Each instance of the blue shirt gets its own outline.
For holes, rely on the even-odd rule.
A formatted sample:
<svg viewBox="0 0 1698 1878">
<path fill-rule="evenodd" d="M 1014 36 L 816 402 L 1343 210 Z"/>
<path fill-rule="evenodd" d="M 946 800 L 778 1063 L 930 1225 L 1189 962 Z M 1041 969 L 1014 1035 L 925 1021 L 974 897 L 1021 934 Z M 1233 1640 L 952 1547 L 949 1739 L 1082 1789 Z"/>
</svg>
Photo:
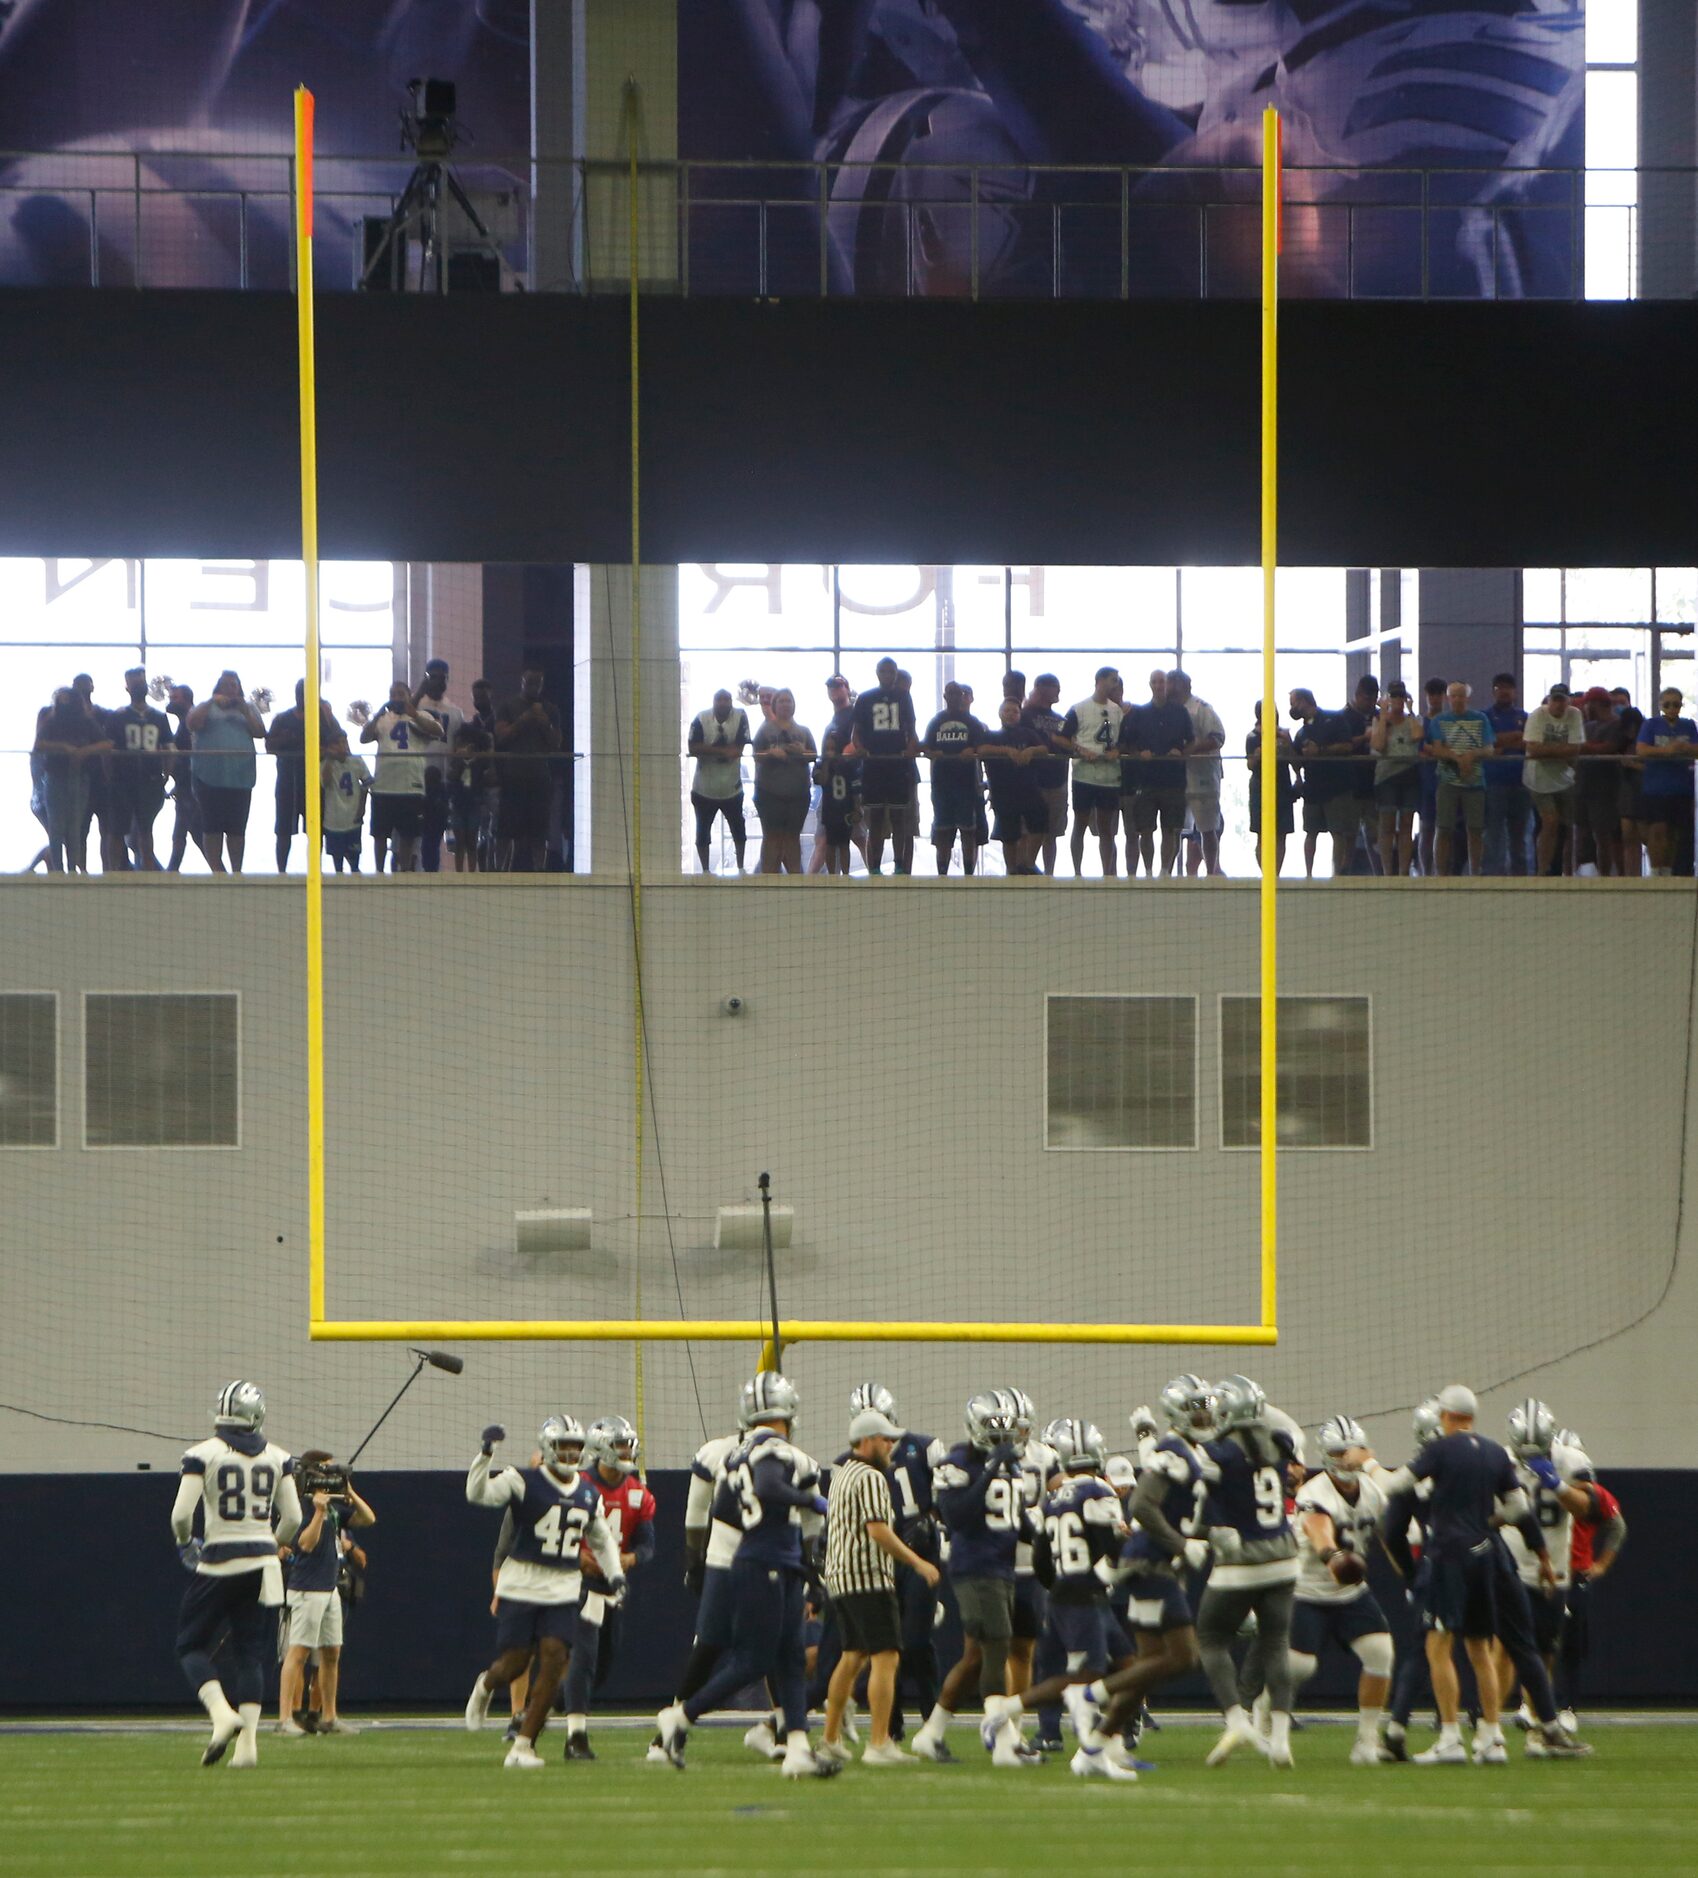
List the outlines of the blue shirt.
<svg viewBox="0 0 1698 1878">
<path fill-rule="evenodd" d="M 301 1551 L 298 1540 L 293 1548 L 288 1568 L 288 1584 L 291 1592 L 330 1591 L 336 1589 L 340 1560 L 340 1534 L 342 1526 L 342 1512 L 338 1503 L 332 1502 L 325 1509 L 321 1533 L 315 1547 L 310 1551 Z"/>
<path fill-rule="evenodd" d="M 1483 764 L 1487 788 L 1502 788 L 1519 787 L 1523 779 L 1523 759 L 1518 755 Z M 1527 712 L 1514 704 L 1494 705 L 1482 715 L 1495 733 L 1523 733 L 1527 718 Z"/>
<path fill-rule="evenodd" d="M 1413 1460 L 1409 1470 L 1414 1479 L 1429 1479 L 1433 1486 L 1425 1508 L 1429 1554 L 1458 1558 L 1493 1540 L 1493 1521 L 1498 1497 L 1517 1491 L 1519 1483 L 1513 1463 L 1503 1446 L 1474 1432 L 1458 1432 L 1430 1442 Z"/>
<path fill-rule="evenodd" d="M 1042 1503 L 1043 1522 L 1054 1570 L 1052 1596 L 1062 1604 L 1107 1603 L 1106 1588 L 1094 1569 L 1097 1561 L 1117 1550 L 1122 1519 L 1118 1497 L 1105 1480 L 1088 1475 L 1069 1478 Z"/>
<path fill-rule="evenodd" d="M 1692 795 L 1693 766 L 1690 760 L 1670 759 L 1646 761 L 1641 776 L 1641 794 L 1664 799 Z M 1646 718 L 1638 733 L 1638 742 L 1657 747 L 1680 739 L 1698 743 L 1698 727 L 1692 719 L 1681 717 L 1671 722 L 1659 713 L 1655 716 Z"/>
<path fill-rule="evenodd" d="M 894 1446 L 887 1470 L 897 1533 L 901 1536 L 934 1512 L 933 1479 L 929 1453 L 934 1441 L 927 1435 L 906 1429 Z"/>
<path fill-rule="evenodd" d="M 949 1567 L 953 1578 L 981 1577 L 1014 1579 L 1017 1541 L 1026 1523 L 1022 1477 L 1017 1462 L 1005 1470 L 993 1468 L 990 1456 L 963 1441 L 950 1449 L 933 1474 L 937 1504 L 950 1533 Z"/>
<path fill-rule="evenodd" d="M 192 779 L 208 787 L 251 790 L 256 784 L 257 772 L 253 733 L 244 710 L 227 708 L 212 700 L 205 725 L 193 734 Z"/>
<path fill-rule="evenodd" d="M 809 1458 L 770 1427 L 756 1427 L 741 1446 L 726 1459 L 713 1502 L 712 1517 L 741 1530 L 742 1537 L 737 1553 L 738 1560 L 799 1569 L 801 1564 L 801 1511 L 818 1496 L 818 1475 Z"/>
<path fill-rule="evenodd" d="M 1427 740 L 1455 750 L 1472 751 L 1492 748 L 1494 734 L 1490 721 L 1484 713 L 1470 709 L 1455 713 L 1448 709 L 1427 720 Z M 1450 786 L 1473 789 L 1485 787 L 1485 763 L 1477 763 L 1465 774 L 1454 761 L 1441 757 L 1438 762 L 1439 781 Z"/>
</svg>

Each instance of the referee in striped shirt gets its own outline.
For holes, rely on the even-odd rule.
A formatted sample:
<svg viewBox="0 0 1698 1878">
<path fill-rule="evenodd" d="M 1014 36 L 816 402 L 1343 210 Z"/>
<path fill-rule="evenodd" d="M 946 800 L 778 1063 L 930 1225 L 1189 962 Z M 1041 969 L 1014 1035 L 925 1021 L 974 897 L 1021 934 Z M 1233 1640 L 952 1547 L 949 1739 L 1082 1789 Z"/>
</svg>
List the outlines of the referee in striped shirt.
<svg viewBox="0 0 1698 1878">
<path fill-rule="evenodd" d="M 828 1686 L 822 1753 L 842 1762 L 850 1757 L 840 1738 L 844 1710 L 863 1667 L 868 1666 L 870 1741 L 861 1758 L 870 1765 L 899 1765 L 913 1759 L 889 1734 L 901 1640 L 901 1615 L 895 1591 L 895 1565 L 899 1562 L 914 1569 L 930 1587 L 938 1583 L 938 1568 L 918 1555 L 896 1535 L 886 1468 L 901 1431 L 880 1411 L 871 1407 L 856 1414 L 849 1427 L 850 1454 L 831 1473 L 828 1500 L 825 1581 L 843 1640 L 843 1653 Z"/>
</svg>

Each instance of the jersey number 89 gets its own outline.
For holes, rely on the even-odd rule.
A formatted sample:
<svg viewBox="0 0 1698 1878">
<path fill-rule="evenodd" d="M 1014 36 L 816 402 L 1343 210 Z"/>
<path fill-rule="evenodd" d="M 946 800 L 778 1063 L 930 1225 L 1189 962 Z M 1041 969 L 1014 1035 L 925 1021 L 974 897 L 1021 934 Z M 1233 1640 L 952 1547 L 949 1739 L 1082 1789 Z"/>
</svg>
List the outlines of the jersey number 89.
<svg viewBox="0 0 1698 1878">
<path fill-rule="evenodd" d="M 218 1518 L 227 1522 L 237 1522 L 248 1516 L 259 1523 L 269 1523 L 271 1502 L 275 1484 L 275 1472 L 269 1465 L 261 1464 L 248 1471 L 234 1464 L 226 1464 L 218 1469 L 215 1479 Z M 247 1497 L 251 1480 L 251 1507 Z"/>
</svg>

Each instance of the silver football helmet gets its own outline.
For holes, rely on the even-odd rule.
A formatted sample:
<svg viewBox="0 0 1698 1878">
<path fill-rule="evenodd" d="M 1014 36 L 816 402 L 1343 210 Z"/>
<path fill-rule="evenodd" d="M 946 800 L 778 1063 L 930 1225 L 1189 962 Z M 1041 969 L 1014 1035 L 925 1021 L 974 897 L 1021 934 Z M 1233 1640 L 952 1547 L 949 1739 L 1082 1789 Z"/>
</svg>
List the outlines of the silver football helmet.
<svg viewBox="0 0 1698 1878">
<path fill-rule="evenodd" d="M 1172 1379 L 1161 1390 L 1158 1402 L 1170 1428 L 1188 1440 L 1204 1439 L 1212 1435 L 1216 1428 L 1211 1386 L 1205 1379 L 1195 1374 L 1187 1373 Z"/>
<path fill-rule="evenodd" d="M 591 1423 L 585 1433 L 583 1451 L 584 1463 L 589 1466 L 604 1466 L 627 1477 L 637 1472 L 639 1456 L 639 1440 L 634 1426 L 624 1417 L 615 1415 L 599 1418 Z"/>
<path fill-rule="evenodd" d="M 1101 1432 L 1095 1425 L 1077 1418 L 1061 1418 L 1051 1423 L 1044 1431 L 1044 1441 L 1054 1449 L 1061 1461 L 1064 1472 L 1068 1474 L 1101 1473 L 1107 1466 L 1106 1444 Z"/>
<path fill-rule="evenodd" d="M 585 1443 L 584 1428 L 571 1415 L 555 1414 L 547 1417 L 539 1429 L 538 1442 L 545 1463 L 575 1469 L 581 1465 Z"/>
<path fill-rule="evenodd" d="M 219 1394 L 213 1415 L 214 1425 L 239 1427 L 255 1432 L 263 1426 L 266 1410 L 264 1395 L 259 1386 L 244 1380 L 236 1380 L 227 1384 Z"/>
<path fill-rule="evenodd" d="M 1215 1385 L 1211 1395 L 1216 1426 L 1223 1431 L 1256 1425 L 1261 1422 L 1267 1402 L 1266 1394 L 1257 1383 L 1244 1375 L 1233 1375 L 1223 1379 Z"/>
<path fill-rule="evenodd" d="M 739 1393 L 739 1425 L 744 1431 L 763 1423 L 781 1420 L 792 1426 L 799 1420 L 800 1399 L 798 1390 L 788 1378 L 777 1372 L 762 1372 L 743 1384 Z"/>
<path fill-rule="evenodd" d="M 1342 1458 L 1348 1449 L 1368 1446 L 1366 1433 L 1359 1422 L 1345 1414 L 1327 1419 L 1318 1431 L 1317 1441 L 1322 1453 L 1325 1471 L 1336 1479 L 1354 1479 L 1361 1473 L 1358 1466 L 1345 1464 Z"/>
<path fill-rule="evenodd" d="M 967 1403 L 964 1415 L 964 1427 L 969 1442 L 975 1447 L 987 1451 L 1005 1441 L 1013 1441 L 1016 1435 L 1017 1407 L 1009 1393 L 1000 1389 L 978 1392 Z"/>
<path fill-rule="evenodd" d="M 1428 1397 L 1416 1406 L 1412 1414 L 1412 1430 L 1417 1450 L 1421 1450 L 1438 1438 L 1442 1431 L 1437 1397 Z"/>
<path fill-rule="evenodd" d="M 851 1418 L 868 1409 L 876 1410 L 894 1423 L 897 1421 L 895 1398 L 889 1389 L 876 1382 L 862 1382 L 853 1388 L 850 1395 L 849 1404 Z"/>
<path fill-rule="evenodd" d="M 1012 1400 L 1015 1408 L 1015 1438 L 1021 1442 L 1030 1441 L 1034 1429 L 1035 1421 L 1035 1407 L 1030 1397 L 1022 1390 L 1010 1387 L 997 1392 Z"/>
<path fill-rule="evenodd" d="M 1556 1429 L 1554 1440 L 1555 1444 L 1585 1452 L 1585 1443 L 1577 1431 L 1567 1427 Z"/>
<path fill-rule="evenodd" d="M 1515 1454 L 1524 1459 L 1549 1454 L 1557 1433 L 1554 1416 L 1545 1403 L 1529 1397 L 1510 1412 L 1507 1422 L 1510 1446 Z"/>
</svg>

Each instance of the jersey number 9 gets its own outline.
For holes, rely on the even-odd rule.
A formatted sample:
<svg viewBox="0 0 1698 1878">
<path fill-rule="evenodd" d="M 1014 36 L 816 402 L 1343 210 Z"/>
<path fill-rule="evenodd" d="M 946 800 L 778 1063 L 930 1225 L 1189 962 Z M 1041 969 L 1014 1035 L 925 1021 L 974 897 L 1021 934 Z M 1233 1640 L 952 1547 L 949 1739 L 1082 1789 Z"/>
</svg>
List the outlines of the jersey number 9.
<svg viewBox="0 0 1698 1878">
<path fill-rule="evenodd" d="M 1278 1470 L 1270 1465 L 1256 1469 L 1253 1482 L 1258 1524 L 1266 1529 L 1277 1529 L 1285 1523 L 1284 1485 Z"/>
</svg>

